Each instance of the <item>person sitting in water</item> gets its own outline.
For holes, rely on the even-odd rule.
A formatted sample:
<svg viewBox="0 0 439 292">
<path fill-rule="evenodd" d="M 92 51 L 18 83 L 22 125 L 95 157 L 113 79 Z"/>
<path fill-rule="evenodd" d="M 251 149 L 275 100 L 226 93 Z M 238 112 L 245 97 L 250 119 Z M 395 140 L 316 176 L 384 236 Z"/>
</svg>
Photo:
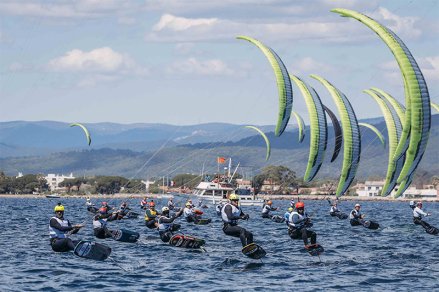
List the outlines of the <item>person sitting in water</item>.
<svg viewBox="0 0 439 292">
<path fill-rule="evenodd" d="M 270 199 L 264 206 L 262 209 L 262 218 L 270 218 L 273 216 L 269 213 L 272 211 L 278 210 L 278 207 L 274 208 L 273 206 L 272 208 L 272 202 Z"/>
<path fill-rule="evenodd" d="M 218 216 L 221 216 L 221 210 L 223 206 L 223 202 L 219 202 L 221 203 L 217 204 L 215 208 L 216 208 L 216 212 Z"/>
<path fill-rule="evenodd" d="M 363 225 L 364 221 L 364 219 L 363 221 L 364 215 L 360 213 L 361 205 L 357 203 L 354 208 L 351 212 L 349 216 L 351 226 L 354 226 Z"/>
<path fill-rule="evenodd" d="M 421 225 L 424 229 L 428 229 L 432 227 L 432 226 L 423 220 L 421 219 L 424 217 L 432 215 L 429 213 L 425 213 L 422 209 L 422 202 L 418 202 L 413 210 L 413 220 L 414 224 L 419 225 Z"/>
<path fill-rule="evenodd" d="M 157 227 L 156 220 L 155 220 L 157 215 L 159 215 L 159 214 L 155 208 L 155 204 L 152 200 L 150 203 L 149 201 L 149 209 L 146 210 L 144 220 L 145 218 L 145 225 L 150 229 L 156 228 Z"/>
<path fill-rule="evenodd" d="M 315 245 L 316 243 L 317 236 L 315 232 L 308 229 L 314 225 L 310 221 L 310 219 L 304 209 L 306 205 L 302 202 L 298 202 L 295 206 L 295 211 L 291 212 L 288 221 L 288 229 L 289 236 L 293 239 L 302 239 L 304 243 L 306 249 L 308 249 Z M 311 245 L 308 245 L 308 238 L 311 238 Z"/>
<path fill-rule="evenodd" d="M 173 202 L 173 200 L 171 197 L 168 201 L 167 206 L 169 210 L 174 210 L 175 206 Z"/>
<path fill-rule="evenodd" d="M 148 206 L 148 201 L 146 195 L 143 199 L 142 201 L 141 199 L 140 205 L 141 209 L 142 209 L 146 210 Z"/>
<path fill-rule="evenodd" d="M 96 213 L 98 210 L 99 209 L 94 206 L 96 205 L 91 202 L 89 197 L 88 197 L 86 202 L 87 210 L 88 211 L 94 213 Z"/>
<path fill-rule="evenodd" d="M 103 207 L 102 206 L 99 210 L 99 214 L 95 215 L 93 219 L 93 228 L 94 236 L 101 239 L 112 237 L 112 235 L 111 231 L 107 227 L 107 221 L 110 221 L 117 220 L 117 217 L 108 212 L 107 208 Z"/>
<path fill-rule="evenodd" d="M 120 220 L 124 218 L 129 212 L 131 210 L 128 206 L 128 204 L 127 202 L 123 202 L 119 208 L 116 213 L 117 213 L 117 219 Z"/>
<path fill-rule="evenodd" d="M 191 222 L 198 223 L 201 218 L 201 216 L 202 212 L 193 208 L 193 204 L 188 201 L 186 204 L 184 209 L 183 210 L 184 217 L 186 220 L 186 221 L 190 223 Z"/>
<path fill-rule="evenodd" d="M 342 212 L 338 209 L 337 202 L 334 202 L 331 206 L 330 211 L 330 215 L 332 216 L 336 216 L 340 214 Z"/>
<path fill-rule="evenodd" d="M 295 201 L 293 198 L 290 202 L 290 207 L 294 209 L 295 209 Z"/>
<path fill-rule="evenodd" d="M 50 244 L 54 252 L 65 252 L 69 251 L 74 250 L 79 241 L 74 241 L 69 238 L 70 234 L 75 234 L 85 225 L 79 224 L 71 226 L 70 220 L 64 219 L 64 206 L 59 203 L 54 209 L 55 217 L 50 218 L 49 227 Z"/>
<path fill-rule="evenodd" d="M 181 225 L 173 223 L 175 219 L 181 216 L 183 212 L 183 210 L 181 210 L 176 213 L 172 216 L 170 216 L 170 212 L 169 208 L 165 206 L 165 207 L 162 208 L 162 212 L 160 216 L 159 214 L 156 219 L 158 227 L 158 230 L 160 237 L 163 242 L 169 242 L 174 232 L 180 229 Z"/>
<path fill-rule="evenodd" d="M 226 235 L 240 238 L 243 247 L 249 244 L 253 243 L 253 234 L 242 227 L 238 226 L 238 219 L 249 220 L 249 215 L 244 213 L 239 206 L 239 199 L 238 195 L 234 194 L 230 194 L 229 198 L 230 202 L 225 204 L 221 210 L 221 216 L 223 223 L 223 231 Z"/>
</svg>

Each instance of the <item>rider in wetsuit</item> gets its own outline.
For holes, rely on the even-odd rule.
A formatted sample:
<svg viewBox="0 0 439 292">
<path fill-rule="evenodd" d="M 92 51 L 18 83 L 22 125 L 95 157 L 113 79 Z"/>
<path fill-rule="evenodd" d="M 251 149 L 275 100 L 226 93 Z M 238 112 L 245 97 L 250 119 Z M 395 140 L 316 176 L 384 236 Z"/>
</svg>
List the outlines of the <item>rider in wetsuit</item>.
<svg viewBox="0 0 439 292">
<path fill-rule="evenodd" d="M 238 220 L 241 219 L 245 220 L 249 219 L 249 215 L 244 213 L 238 205 L 239 201 L 239 197 L 235 194 L 230 194 L 229 198 L 230 202 L 225 204 L 221 210 L 221 215 L 223 222 L 223 232 L 227 235 L 240 238 L 243 247 L 253 242 L 253 234 L 245 229 L 238 226 Z"/>
<path fill-rule="evenodd" d="M 316 244 L 316 240 L 317 236 L 315 232 L 307 229 L 308 228 L 312 227 L 313 224 L 310 221 L 310 219 L 304 209 L 305 206 L 303 202 L 298 202 L 295 206 L 296 210 L 291 213 L 288 221 L 288 225 L 289 231 L 288 229 L 289 236 L 293 239 L 303 239 L 306 250 Z M 311 238 L 311 245 L 308 245 L 308 238 Z"/>
<path fill-rule="evenodd" d="M 155 204 L 152 200 L 150 203 L 149 201 L 149 209 L 146 210 L 144 220 L 145 220 L 145 224 L 149 229 L 153 229 L 157 227 L 156 222 L 156 216 L 159 215 L 159 214 L 155 208 Z"/>
<path fill-rule="evenodd" d="M 337 204 L 337 202 L 334 202 L 331 206 L 330 211 L 330 215 L 332 216 L 336 216 L 342 212 L 338 209 Z"/>
<path fill-rule="evenodd" d="M 174 199 L 170 198 L 167 203 L 167 206 L 169 210 L 174 210 L 175 206 L 173 202 L 173 200 Z"/>
<path fill-rule="evenodd" d="M 172 216 L 170 216 L 169 208 L 165 206 L 165 207 L 162 208 L 162 214 L 157 216 L 156 219 L 158 226 L 158 230 L 160 237 L 163 242 L 169 242 L 173 234 L 172 232 L 174 232 L 180 229 L 181 225 L 173 223 L 174 220 L 182 215 L 183 211 L 184 210 L 181 210 Z"/>
<path fill-rule="evenodd" d="M 143 197 L 145 198 L 140 202 L 140 206 L 142 210 L 143 209 L 146 210 L 148 206 L 148 204 L 147 197 Z"/>
<path fill-rule="evenodd" d="M 186 220 L 186 221 L 190 223 L 191 222 L 197 223 L 201 218 L 201 216 L 195 213 L 197 212 L 192 208 L 194 207 L 192 203 L 188 201 L 185 205 L 185 208 L 183 209 L 184 217 Z"/>
<path fill-rule="evenodd" d="M 418 202 L 413 210 L 413 220 L 414 224 L 419 225 L 420 225 L 425 228 L 423 229 L 428 229 L 432 227 L 432 226 L 423 220 L 421 219 L 424 217 L 432 215 L 429 213 L 425 213 L 422 209 L 422 202 Z"/>
<path fill-rule="evenodd" d="M 294 210 L 294 208 L 290 207 L 289 207 L 287 212 L 284 214 L 284 218 L 288 226 L 288 222 L 290 215 Z"/>
<path fill-rule="evenodd" d="M 278 209 L 278 207 L 274 208 L 273 206 L 272 208 L 272 201 L 270 200 L 263 206 L 262 211 L 262 218 L 271 218 L 273 215 L 270 214 L 271 211 L 274 211 Z"/>
<path fill-rule="evenodd" d="M 50 219 L 49 226 L 50 245 L 55 252 L 64 252 L 68 251 L 73 250 L 79 241 L 72 241 L 69 236 L 78 232 L 83 226 L 82 224 L 74 225 L 72 226 L 69 220 L 64 219 L 64 206 L 59 203 L 54 209 L 56 215 Z"/>
<path fill-rule="evenodd" d="M 360 213 L 361 205 L 357 203 L 354 208 L 351 212 L 349 216 L 351 226 L 354 226 L 363 225 L 364 220 L 363 222 L 364 215 Z"/>
<path fill-rule="evenodd" d="M 110 213 L 109 213 L 107 208 L 103 207 L 102 206 L 99 210 L 99 214 L 95 215 L 93 219 L 93 228 L 94 236 L 98 238 L 103 239 L 112 237 L 112 231 L 107 228 L 107 221 L 111 221 L 116 220 L 118 219 Z"/>
</svg>

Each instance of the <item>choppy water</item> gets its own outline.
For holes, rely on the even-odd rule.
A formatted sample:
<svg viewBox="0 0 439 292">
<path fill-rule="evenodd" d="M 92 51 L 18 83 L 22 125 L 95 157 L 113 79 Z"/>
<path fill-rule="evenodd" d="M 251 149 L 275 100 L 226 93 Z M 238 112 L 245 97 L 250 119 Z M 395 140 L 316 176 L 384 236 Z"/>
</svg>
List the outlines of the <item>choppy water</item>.
<svg viewBox="0 0 439 292">
<path fill-rule="evenodd" d="M 48 239 L 48 222 L 54 206 L 60 199 L 10 199 L 0 198 L 0 212 L 3 218 L 0 222 L 0 291 L 19 290 L 95 290 L 102 289 L 106 291 L 175 290 L 209 291 L 228 290 L 265 290 L 290 291 L 297 289 L 308 291 L 319 289 L 328 291 L 360 289 L 360 291 L 379 290 L 439 290 L 439 237 L 427 234 L 421 227 L 412 224 L 411 210 L 406 202 L 362 202 L 362 211 L 371 219 L 378 221 L 383 228 L 376 231 L 350 226 L 348 220 L 339 220 L 328 215 L 328 205 L 326 201 L 306 201 L 307 211 L 314 214 L 314 229 L 318 235 L 318 242 L 324 246 L 326 251 L 320 258 L 309 256 L 303 249 L 303 242 L 289 239 L 285 224 L 276 223 L 260 218 L 258 207 L 244 207 L 244 211 L 250 213 L 251 219 L 240 224 L 254 233 L 255 241 L 266 249 L 268 256 L 261 261 L 251 260 L 242 255 L 239 239 L 225 236 L 221 229 L 222 225 L 213 208 L 205 209 L 205 214 L 214 219 L 212 224 L 203 227 L 182 222 L 182 232 L 206 239 L 206 253 L 172 247 L 161 242 L 156 231 L 143 227 L 143 218 L 110 222 L 110 226 L 134 230 L 141 233 L 140 242 L 135 244 L 117 242 L 110 239 L 98 241 L 112 247 L 112 258 L 118 262 L 119 266 L 110 261 L 98 262 L 77 257 L 71 253 L 56 253 L 51 250 Z M 91 217 L 85 209 L 85 199 L 65 199 L 61 201 L 66 207 L 65 217 L 76 224 L 88 219 L 87 225 L 74 238 L 93 239 Z M 434 215 L 427 220 L 434 225 L 439 227 L 439 203 L 425 203 L 424 207 Z M 352 208 L 353 202 L 341 202 L 341 210 L 348 211 Z M 287 209 L 288 201 L 275 201 L 274 205 Z M 114 205 L 120 204 L 121 200 L 108 200 Z"/>
</svg>

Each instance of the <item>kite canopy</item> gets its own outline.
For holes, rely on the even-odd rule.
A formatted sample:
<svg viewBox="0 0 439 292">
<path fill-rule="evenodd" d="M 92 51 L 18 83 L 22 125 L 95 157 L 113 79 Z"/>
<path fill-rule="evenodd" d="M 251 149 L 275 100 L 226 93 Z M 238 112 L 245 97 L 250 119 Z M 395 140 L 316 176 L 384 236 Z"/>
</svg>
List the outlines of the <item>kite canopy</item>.
<svg viewBox="0 0 439 292">
<path fill-rule="evenodd" d="M 329 82 L 320 76 L 312 74 L 311 77 L 319 81 L 330 93 L 338 109 L 341 118 L 343 138 L 343 145 L 344 151 L 342 168 L 338 186 L 336 192 L 337 197 L 341 196 L 346 193 L 354 178 L 359 164 L 361 151 L 361 138 L 357 118 L 349 101 L 346 96 Z"/>
<path fill-rule="evenodd" d="M 85 126 L 79 123 L 74 123 L 69 126 L 71 127 L 77 126 L 81 128 L 84 132 L 85 133 L 88 145 L 90 146 L 91 142 L 91 138 L 88 130 Z"/>
<path fill-rule="evenodd" d="M 304 177 L 304 181 L 309 182 L 315 177 L 323 162 L 325 153 L 327 146 L 327 123 L 324 108 L 319 96 L 314 89 L 299 78 L 291 74 L 290 77 L 296 84 L 304 97 L 307 107 L 310 121 L 310 151 L 307 166 Z"/>
<path fill-rule="evenodd" d="M 385 148 L 386 144 L 386 142 L 384 137 L 382 133 L 374 126 L 368 123 L 358 123 L 359 126 L 362 126 L 367 128 L 373 131 L 381 142 L 384 148 Z"/>
<path fill-rule="evenodd" d="M 254 126 L 246 126 L 244 127 L 252 129 L 256 131 L 264 138 L 266 145 L 266 160 L 267 162 L 271 154 L 271 147 L 270 142 L 268 138 L 263 131 L 258 128 Z"/>
<path fill-rule="evenodd" d="M 238 39 L 246 40 L 258 47 L 262 51 L 269 61 L 274 71 L 276 79 L 278 89 L 279 97 L 279 110 L 278 119 L 275 130 L 275 135 L 278 136 L 282 135 L 289 121 L 292 109 L 293 101 L 293 95 L 291 83 L 288 72 L 285 65 L 277 54 L 270 48 L 265 45 L 259 41 L 253 38 L 246 36 L 237 36 L 237 40 Z"/>
<path fill-rule="evenodd" d="M 323 106 L 325 111 L 329 116 L 331 120 L 333 125 L 335 141 L 333 153 L 331 160 L 331 162 L 335 161 L 335 160 L 338 156 L 341 149 L 342 145 L 343 136 L 341 127 L 339 122 L 336 116 L 329 108 L 324 105 Z"/>
<path fill-rule="evenodd" d="M 292 112 L 297 122 L 299 130 L 299 137 L 298 139 L 299 143 L 302 143 L 304 139 L 305 135 L 304 128 L 305 130 L 305 124 L 303 119 L 297 112 L 293 111 Z"/>
<path fill-rule="evenodd" d="M 403 123 L 403 128 L 402 135 L 394 155 L 395 160 L 399 159 L 405 152 L 406 155 L 404 165 L 398 178 L 398 183 L 400 183 L 413 174 L 422 158 L 428 141 L 431 123 L 431 116 L 430 99 L 426 82 L 420 69 L 413 56 L 401 39 L 392 31 L 371 18 L 358 12 L 346 9 L 336 8 L 331 11 L 346 17 L 351 17 L 363 23 L 375 32 L 388 47 L 394 56 L 399 66 L 403 78 L 406 102 L 406 107 L 405 120 Z M 408 141 L 408 149 L 404 151 L 407 139 Z"/>
</svg>

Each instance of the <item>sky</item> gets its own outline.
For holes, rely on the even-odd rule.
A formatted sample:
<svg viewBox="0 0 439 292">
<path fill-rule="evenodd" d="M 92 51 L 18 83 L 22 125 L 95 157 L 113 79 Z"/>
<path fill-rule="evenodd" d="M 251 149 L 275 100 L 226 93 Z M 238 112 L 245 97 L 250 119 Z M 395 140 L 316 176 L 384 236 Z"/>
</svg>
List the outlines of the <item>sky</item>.
<svg viewBox="0 0 439 292">
<path fill-rule="evenodd" d="M 15 1 L 1 0 L 0 8 L 0 121 L 26 120 L 31 121 L 47 120 L 88 123 L 106 122 L 125 123 L 160 123 L 183 125 L 217 122 L 260 125 L 275 125 L 278 113 L 278 93 L 274 74 L 268 61 L 259 49 L 248 42 L 235 39 L 239 35 L 246 35 L 257 39 L 273 49 L 282 59 L 290 73 L 298 76 L 315 88 L 324 103 L 336 110 L 330 94 L 309 74 L 317 74 L 328 80 L 348 97 L 359 119 L 381 116 L 379 106 L 362 90 L 378 86 L 404 103 L 404 92 L 401 74 L 392 54 L 382 41 L 368 28 L 359 22 L 330 12 L 331 8 L 345 8 L 362 12 L 390 28 L 402 39 L 414 56 L 425 76 L 432 101 L 439 103 L 439 1 L 389 0 L 384 1 L 340 0 L 220 0 L 147 0 L 143 1 L 127 0 L 29 0 Z M 294 98 L 293 109 L 303 116 L 308 124 L 306 104 L 298 88 L 293 86 Z"/>
</svg>

